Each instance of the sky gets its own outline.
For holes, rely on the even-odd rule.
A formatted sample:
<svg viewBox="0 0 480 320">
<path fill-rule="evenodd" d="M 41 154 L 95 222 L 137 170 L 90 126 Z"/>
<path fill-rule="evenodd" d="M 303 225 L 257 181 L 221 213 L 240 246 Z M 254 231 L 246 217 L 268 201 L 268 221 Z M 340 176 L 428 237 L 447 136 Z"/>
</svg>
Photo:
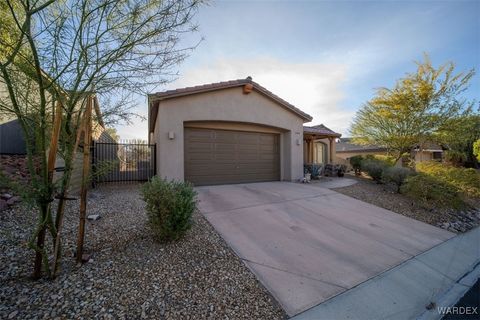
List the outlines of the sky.
<svg viewBox="0 0 480 320">
<path fill-rule="evenodd" d="M 178 68 L 179 76 L 172 82 L 155 90 L 161 91 L 183 87 L 244 78 L 251 75 L 253 80 L 312 116 L 314 121 L 306 125 L 323 124 L 347 137 L 349 128 L 356 111 L 375 94 L 376 88 L 393 86 L 397 80 L 416 69 L 415 61 L 421 61 L 424 53 L 428 53 L 434 65 L 439 65 L 448 61 L 454 61 L 458 71 L 467 71 L 473 68 L 480 72 L 480 0 L 472 1 L 360 1 L 214 1 L 201 8 L 194 19 L 199 27 L 197 33 L 186 35 L 180 44 L 188 46 L 202 40 L 198 46 Z M 133 125 L 120 125 L 116 127 L 122 139 L 147 138 L 147 122 L 134 118 Z M 465 98 L 480 100 L 480 73 L 473 78 L 469 89 L 465 94 Z M 148 108 L 146 97 L 139 96 L 136 112 L 146 117 Z"/>
</svg>

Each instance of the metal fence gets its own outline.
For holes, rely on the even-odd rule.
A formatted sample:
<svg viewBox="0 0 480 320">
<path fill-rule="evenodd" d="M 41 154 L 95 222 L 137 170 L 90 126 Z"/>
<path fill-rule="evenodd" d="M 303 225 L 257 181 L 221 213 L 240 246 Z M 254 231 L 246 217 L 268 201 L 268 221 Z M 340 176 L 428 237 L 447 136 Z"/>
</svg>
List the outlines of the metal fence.
<svg viewBox="0 0 480 320">
<path fill-rule="evenodd" d="M 156 171 L 156 145 L 132 142 L 112 143 L 94 142 L 92 149 L 93 153 L 92 158 L 93 184 L 109 182 L 124 183 L 139 182 L 146 181 L 155 175 Z"/>
</svg>

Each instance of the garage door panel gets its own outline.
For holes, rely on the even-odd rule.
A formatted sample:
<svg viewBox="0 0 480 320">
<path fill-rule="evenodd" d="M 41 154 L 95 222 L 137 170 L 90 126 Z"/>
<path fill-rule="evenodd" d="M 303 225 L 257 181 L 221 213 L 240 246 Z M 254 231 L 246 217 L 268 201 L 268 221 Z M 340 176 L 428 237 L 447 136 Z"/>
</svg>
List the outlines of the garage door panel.
<svg viewBox="0 0 480 320">
<path fill-rule="evenodd" d="M 190 146 L 190 151 L 193 151 L 204 152 L 209 149 L 213 149 L 214 148 L 214 144 L 209 142 L 205 142 L 195 141 L 195 143 Z"/>
<path fill-rule="evenodd" d="M 215 143 L 214 145 L 214 149 L 216 153 L 222 153 L 230 152 L 230 153 L 235 151 L 235 145 L 234 145 L 230 143 Z"/>
<path fill-rule="evenodd" d="M 275 139 L 279 137 L 277 137 L 268 135 L 262 135 L 258 138 L 260 139 L 260 144 L 265 145 L 273 145 Z"/>
<path fill-rule="evenodd" d="M 272 181 L 280 179 L 279 135 L 262 133 L 207 129 L 201 129 L 185 128 L 185 179 L 197 185 L 237 183 L 261 181 Z"/>
<path fill-rule="evenodd" d="M 210 142 L 212 138 L 213 134 L 212 132 L 204 130 L 198 129 L 189 129 L 187 133 L 187 131 L 185 131 L 185 138 L 193 142 Z"/>
<path fill-rule="evenodd" d="M 255 144 L 251 145 L 241 144 L 239 144 L 236 146 L 238 151 L 243 152 L 257 152 L 259 150 L 259 146 Z"/>
<path fill-rule="evenodd" d="M 211 153 L 203 153 L 197 152 L 194 152 L 190 153 L 188 158 L 189 158 L 190 161 L 201 160 L 207 160 L 211 161 L 213 159 Z"/>
</svg>

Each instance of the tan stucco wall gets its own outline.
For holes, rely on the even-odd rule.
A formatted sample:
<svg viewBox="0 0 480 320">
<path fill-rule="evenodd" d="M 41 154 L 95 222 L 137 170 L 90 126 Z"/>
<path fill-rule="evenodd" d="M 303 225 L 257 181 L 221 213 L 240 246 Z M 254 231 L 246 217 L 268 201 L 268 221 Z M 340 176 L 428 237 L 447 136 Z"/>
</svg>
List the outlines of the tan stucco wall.
<svg viewBox="0 0 480 320">
<path fill-rule="evenodd" d="M 154 132 L 152 136 L 152 143 L 157 143 L 157 174 L 162 178 L 184 180 L 184 122 L 195 121 L 236 122 L 238 123 L 217 123 L 214 127 L 220 129 L 240 130 L 249 128 L 254 131 L 268 130 L 263 127 L 251 127 L 257 125 L 273 127 L 268 129 L 280 133 L 281 145 L 281 179 L 289 181 L 301 178 L 303 174 L 303 120 L 293 113 L 270 99 L 255 91 L 244 95 L 241 87 L 237 87 L 160 101 Z M 173 132 L 176 137 L 172 140 L 168 139 L 168 132 Z"/>
<path fill-rule="evenodd" d="M 414 159 L 416 162 L 420 162 L 429 161 L 433 160 L 433 154 L 432 152 L 424 151 L 416 151 L 414 155 Z"/>
</svg>

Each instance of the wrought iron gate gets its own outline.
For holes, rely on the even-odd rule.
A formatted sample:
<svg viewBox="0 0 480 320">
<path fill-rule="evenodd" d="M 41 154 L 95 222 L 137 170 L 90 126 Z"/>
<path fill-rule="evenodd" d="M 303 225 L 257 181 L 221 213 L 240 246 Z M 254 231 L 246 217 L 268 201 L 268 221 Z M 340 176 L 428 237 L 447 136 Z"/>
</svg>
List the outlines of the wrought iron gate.
<svg viewBox="0 0 480 320">
<path fill-rule="evenodd" d="M 125 183 L 146 181 L 155 175 L 156 171 L 156 145 L 152 144 L 138 143 L 114 143 L 94 142 L 92 147 L 93 151 L 92 160 L 93 184 L 99 183 L 110 182 Z"/>
</svg>

